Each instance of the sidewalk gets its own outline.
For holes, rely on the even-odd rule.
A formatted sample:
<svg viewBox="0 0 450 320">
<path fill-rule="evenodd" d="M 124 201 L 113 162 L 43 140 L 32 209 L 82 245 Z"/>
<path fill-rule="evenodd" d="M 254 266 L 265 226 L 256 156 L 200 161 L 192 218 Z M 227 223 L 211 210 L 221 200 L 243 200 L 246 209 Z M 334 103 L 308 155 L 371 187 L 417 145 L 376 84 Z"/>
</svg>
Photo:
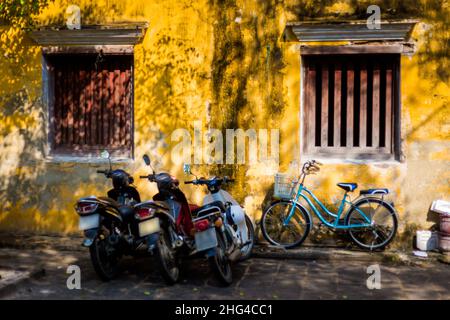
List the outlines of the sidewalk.
<svg viewBox="0 0 450 320">
<path fill-rule="evenodd" d="M 450 275 L 449 266 L 431 259 L 424 260 L 406 255 L 398 257 L 396 253 L 369 253 L 360 251 L 326 247 L 303 246 L 297 249 L 285 250 L 262 245 L 255 246 L 254 258 L 233 266 L 233 285 L 227 288 L 219 287 L 204 258 L 185 262 L 183 280 L 174 286 L 167 286 L 160 277 L 157 266 L 153 258 L 129 259 L 123 261 L 124 269 L 120 276 L 111 282 L 105 283 L 99 280 L 92 267 L 87 250 L 80 245 L 82 238 L 78 236 L 64 237 L 49 235 L 32 236 L 22 235 L 0 234 L 0 299 L 179 299 L 183 297 L 187 299 L 377 299 L 450 299 L 450 289 L 448 282 Z M 367 267 L 373 264 L 379 264 L 382 272 L 382 290 L 370 290 L 366 287 Z M 81 268 L 82 290 L 68 290 L 66 286 L 67 277 L 66 268 L 73 263 Z"/>
<path fill-rule="evenodd" d="M 366 251 L 356 248 L 345 248 L 334 245 L 317 245 L 305 244 L 299 247 L 288 250 L 263 243 L 259 243 L 255 245 L 252 256 L 255 258 L 278 259 L 320 260 L 330 261 L 335 260 L 348 260 L 366 262 L 379 262 L 399 264 L 416 264 L 440 262 L 449 263 L 448 259 L 438 252 L 428 252 L 428 258 L 420 258 L 413 255 L 413 250 L 406 252 L 395 250 L 389 250 L 378 252 L 372 252 Z M 83 239 L 82 235 L 72 235 L 68 236 L 54 235 L 40 235 L 18 234 L 4 232 L 0 232 L 0 248 L 29 249 L 50 249 L 58 251 L 85 252 L 85 248 L 81 246 Z"/>
</svg>

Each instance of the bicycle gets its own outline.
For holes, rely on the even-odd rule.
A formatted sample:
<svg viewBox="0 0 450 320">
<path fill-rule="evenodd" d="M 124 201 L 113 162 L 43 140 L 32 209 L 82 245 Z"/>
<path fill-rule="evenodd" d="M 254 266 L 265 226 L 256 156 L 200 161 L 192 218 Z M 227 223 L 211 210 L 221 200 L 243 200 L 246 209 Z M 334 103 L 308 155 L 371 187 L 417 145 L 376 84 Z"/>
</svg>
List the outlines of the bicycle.
<svg viewBox="0 0 450 320">
<path fill-rule="evenodd" d="M 304 164 L 300 175 L 297 180 L 286 180 L 280 175 L 276 175 L 275 188 L 275 196 L 279 199 L 272 202 L 264 212 L 261 218 L 261 230 L 264 237 L 271 244 L 289 249 L 298 246 L 306 239 L 311 229 L 312 219 L 310 212 L 299 200 L 303 198 L 324 226 L 331 228 L 347 230 L 352 241 L 362 249 L 371 250 L 383 249 L 394 239 L 398 226 L 398 217 L 393 205 L 383 199 L 390 191 L 384 188 L 361 190 L 360 194 L 353 202 L 348 194 L 357 188 L 357 183 L 340 183 L 336 185 L 345 191 L 337 212 L 331 212 L 304 184 L 306 176 L 318 173 L 322 164 L 312 159 Z M 314 203 L 318 205 L 323 212 L 332 218 L 328 221 Z M 342 222 L 341 218 L 346 207 L 348 208 Z"/>
</svg>

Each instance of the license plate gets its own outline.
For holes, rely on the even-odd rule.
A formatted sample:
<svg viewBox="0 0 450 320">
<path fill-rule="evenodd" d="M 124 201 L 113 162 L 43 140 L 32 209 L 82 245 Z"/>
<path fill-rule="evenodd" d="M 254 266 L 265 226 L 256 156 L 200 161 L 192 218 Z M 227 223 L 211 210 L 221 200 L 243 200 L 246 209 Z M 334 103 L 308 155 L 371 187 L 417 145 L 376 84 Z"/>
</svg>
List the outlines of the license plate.
<svg viewBox="0 0 450 320">
<path fill-rule="evenodd" d="M 139 223 L 139 236 L 142 237 L 149 235 L 160 231 L 160 227 L 159 218 L 153 218 Z"/>
<path fill-rule="evenodd" d="M 197 251 L 202 251 L 207 250 L 213 248 L 217 246 L 217 239 L 216 232 L 215 228 L 210 228 L 206 230 L 201 232 L 196 232 L 195 235 L 195 242 Z"/>
<path fill-rule="evenodd" d="M 81 216 L 79 219 L 79 229 L 82 230 L 86 230 L 96 228 L 99 226 L 99 214 L 92 214 L 94 215 L 85 216 Z"/>
</svg>

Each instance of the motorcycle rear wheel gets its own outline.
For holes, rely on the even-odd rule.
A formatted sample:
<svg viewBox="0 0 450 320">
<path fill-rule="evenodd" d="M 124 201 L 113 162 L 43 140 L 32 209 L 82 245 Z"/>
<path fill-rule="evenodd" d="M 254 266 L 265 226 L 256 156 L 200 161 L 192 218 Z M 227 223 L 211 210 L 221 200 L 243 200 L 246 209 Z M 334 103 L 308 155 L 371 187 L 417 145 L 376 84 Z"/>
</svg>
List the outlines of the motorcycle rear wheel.
<svg viewBox="0 0 450 320">
<path fill-rule="evenodd" d="M 167 284 L 172 285 L 179 281 L 180 275 L 180 263 L 175 251 L 171 249 L 170 245 L 169 234 L 162 228 L 158 240 L 156 247 L 156 257 L 159 265 L 159 269 L 162 277 Z"/>
<path fill-rule="evenodd" d="M 221 233 L 216 232 L 218 245 L 215 249 L 215 253 L 214 256 L 209 257 L 208 260 L 211 269 L 217 278 L 221 283 L 221 284 L 225 286 L 229 286 L 232 282 L 232 276 L 231 263 L 226 254 L 226 245 Z"/>
<path fill-rule="evenodd" d="M 95 271 L 102 281 L 109 281 L 117 277 L 120 271 L 119 266 L 119 258 L 117 252 L 107 252 L 107 246 L 111 246 L 107 242 L 107 238 L 103 240 L 97 237 L 89 248 L 91 260 Z"/>
</svg>

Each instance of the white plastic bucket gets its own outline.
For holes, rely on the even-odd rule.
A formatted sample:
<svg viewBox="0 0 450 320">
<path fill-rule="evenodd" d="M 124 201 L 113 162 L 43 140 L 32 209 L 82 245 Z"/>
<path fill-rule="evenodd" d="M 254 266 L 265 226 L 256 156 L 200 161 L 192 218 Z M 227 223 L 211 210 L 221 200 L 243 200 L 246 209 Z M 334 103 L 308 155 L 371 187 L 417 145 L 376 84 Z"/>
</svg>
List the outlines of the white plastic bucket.
<svg viewBox="0 0 450 320">
<path fill-rule="evenodd" d="M 418 230 L 416 234 L 416 247 L 420 250 L 424 251 L 428 251 L 436 249 L 438 246 L 438 234 L 435 232 L 424 230 Z"/>
</svg>

